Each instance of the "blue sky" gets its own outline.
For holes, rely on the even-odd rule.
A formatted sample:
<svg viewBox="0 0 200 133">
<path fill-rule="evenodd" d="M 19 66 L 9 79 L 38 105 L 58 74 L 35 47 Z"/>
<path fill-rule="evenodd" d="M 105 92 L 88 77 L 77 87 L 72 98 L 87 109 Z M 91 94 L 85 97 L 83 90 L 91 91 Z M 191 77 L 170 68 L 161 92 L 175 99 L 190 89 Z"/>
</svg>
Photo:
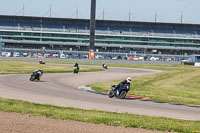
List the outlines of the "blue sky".
<svg viewBox="0 0 200 133">
<path fill-rule="evenodd" d="M 200 14 L 199 16 L 200 8 L 200 0 L 97 0 L 97 8 L 96 19 L 102 19 L 103 15 L 103 9 L 105 12 L 105 19 L 114 20 L 128 20 L 128 15 L 131 11 L 131 20 L 136 21 L 144 21 L 153 22 L 155 17 L 155 12 L 157 12 L 157 22 L 166 22 L 179 23 L 181 20 L 181 12 L 183 15 L 183 23 L 189 23 L 200 24 Z M 90 12 L 90 4 L 91 0 L 0 0 L 1 4 L 0 9 L 0 14 L 13 15 L 17 14 L 18 15 L 22 15 L 22 12 L 18 13 L 22 8 L 24 3 L 25 9 L 25 15 L 30 16 L 48 16 L 47 13 L 51 4 L 52 12 L 53 17 L 76 18 L 76 11 L 78 7 L 79 13 L 79 18 L 89 18 Z"/>
</svg>

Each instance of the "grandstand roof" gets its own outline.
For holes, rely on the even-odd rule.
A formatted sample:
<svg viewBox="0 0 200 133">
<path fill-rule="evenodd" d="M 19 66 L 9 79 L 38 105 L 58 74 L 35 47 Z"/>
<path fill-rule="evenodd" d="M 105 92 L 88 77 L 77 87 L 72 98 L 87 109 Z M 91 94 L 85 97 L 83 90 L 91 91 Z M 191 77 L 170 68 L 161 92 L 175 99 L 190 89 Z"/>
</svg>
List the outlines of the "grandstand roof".
<svg viewBox="0 0 200 133">
<path fill-rule="evenodd" d="M 168 29 L 179 30 L 177 29 L 186 30 L 196 30 L 200 31 L 200 24 L 195 24 L 177 23 L 173 23 L 155 22 L 149 22 L 131 21 L 126 21 L 108 20 L 96 20 L 96 25 L 98 26 L 102 26 L 107 27 L 105 26 L 112 27 L 129 27 L 131 28 L 138 27 L 152 29 Z M 36 24 L 34 23 L 41 24 L 39 23 L 46 24 L 59 24 L 66 25 L 64 24 L 77 25 L 84 25 L 89 27 L 90 21 L 89 19 L 80 19 L 66 18 L 62 18 L 44 17 L 26 16 L 18 16 L 4 15 L 0 15 L 0 21 L 3 22 L 25 23 L 31 23 Z"/>
</svg>

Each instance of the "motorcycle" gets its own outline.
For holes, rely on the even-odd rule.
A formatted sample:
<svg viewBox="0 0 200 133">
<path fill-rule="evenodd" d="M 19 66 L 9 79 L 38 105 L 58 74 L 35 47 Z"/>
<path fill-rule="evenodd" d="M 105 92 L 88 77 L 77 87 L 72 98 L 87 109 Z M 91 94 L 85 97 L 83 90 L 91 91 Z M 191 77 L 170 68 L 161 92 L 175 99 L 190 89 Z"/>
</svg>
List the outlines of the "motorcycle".
<svg viewBox="0 0 200 133">
<path fill-rule="evenodd" d="M 40 81 L 40 80 L 42 73 L 40 71 L 36 71 L 32 73 L 30 78 L 30 82 L 31 81 L 37 80 Z"/>
<path fill-rule="evenodd" d="M 104 69 L 108 69 L 107 65 L 104 64 L 102 65 Z"/>
<path fill-rule="evenodd" d="M 125 98 L 127 94 L 130 89 L 128 85 L 121 86 L 119 89 L 115 89 L 117 85 L 111 85 L 111 89 L 108 95 L 110 99 L 111 98 L 116 97 L 120 99 L 124 99 Z"/>
<path fill-rule="evenodd" d="M 73 72 L 77 74 L 78 74 L 79 70 L 78 67 L 73 67 Z"/>
<path fill-rule="evenodd" d="M 39 61 L 39 64 L 45 64 L 45 62 L 43 61 Z"/>
</svg>

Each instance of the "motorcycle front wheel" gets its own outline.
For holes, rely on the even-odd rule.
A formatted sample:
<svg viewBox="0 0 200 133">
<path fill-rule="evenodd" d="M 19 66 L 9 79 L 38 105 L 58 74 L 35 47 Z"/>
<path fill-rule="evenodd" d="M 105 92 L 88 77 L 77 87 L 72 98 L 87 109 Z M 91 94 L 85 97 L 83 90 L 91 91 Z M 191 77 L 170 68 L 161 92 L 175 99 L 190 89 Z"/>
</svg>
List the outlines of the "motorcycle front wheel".
<svg viewBox="0 0 200 133">
<path fill-rule="evenodd" d="M 108 95 L 110 97 L 108 98 L 113 98 L 114 96 L 114 92 L 115 91 L 111 90 Z"/>
<path fill-rule="evenodd" d="M 35 76 L 31 76 L 30 79 L 32 81 L 36 80 L 35 79 Z"/>
<path fill-rule="evenodd" d="M 126 91 L 122 90 L 118 97 L 120 99 L 124 99 L 127 93 Z"/>
</svg>

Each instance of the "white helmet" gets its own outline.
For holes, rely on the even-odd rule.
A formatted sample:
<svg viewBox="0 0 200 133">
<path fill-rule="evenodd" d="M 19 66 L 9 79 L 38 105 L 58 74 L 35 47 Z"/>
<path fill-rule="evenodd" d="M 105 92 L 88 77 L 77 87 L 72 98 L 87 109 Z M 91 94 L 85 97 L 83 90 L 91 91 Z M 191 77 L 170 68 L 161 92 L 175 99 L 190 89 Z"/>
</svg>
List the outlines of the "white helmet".
<svg viewBox="0 0 200 133">
<path fill-rule="evenodd" d="M 131 81 L 131 77 L 128 77 L 127 80 L 128 83 L 132 82 Z"/>
</svg>

